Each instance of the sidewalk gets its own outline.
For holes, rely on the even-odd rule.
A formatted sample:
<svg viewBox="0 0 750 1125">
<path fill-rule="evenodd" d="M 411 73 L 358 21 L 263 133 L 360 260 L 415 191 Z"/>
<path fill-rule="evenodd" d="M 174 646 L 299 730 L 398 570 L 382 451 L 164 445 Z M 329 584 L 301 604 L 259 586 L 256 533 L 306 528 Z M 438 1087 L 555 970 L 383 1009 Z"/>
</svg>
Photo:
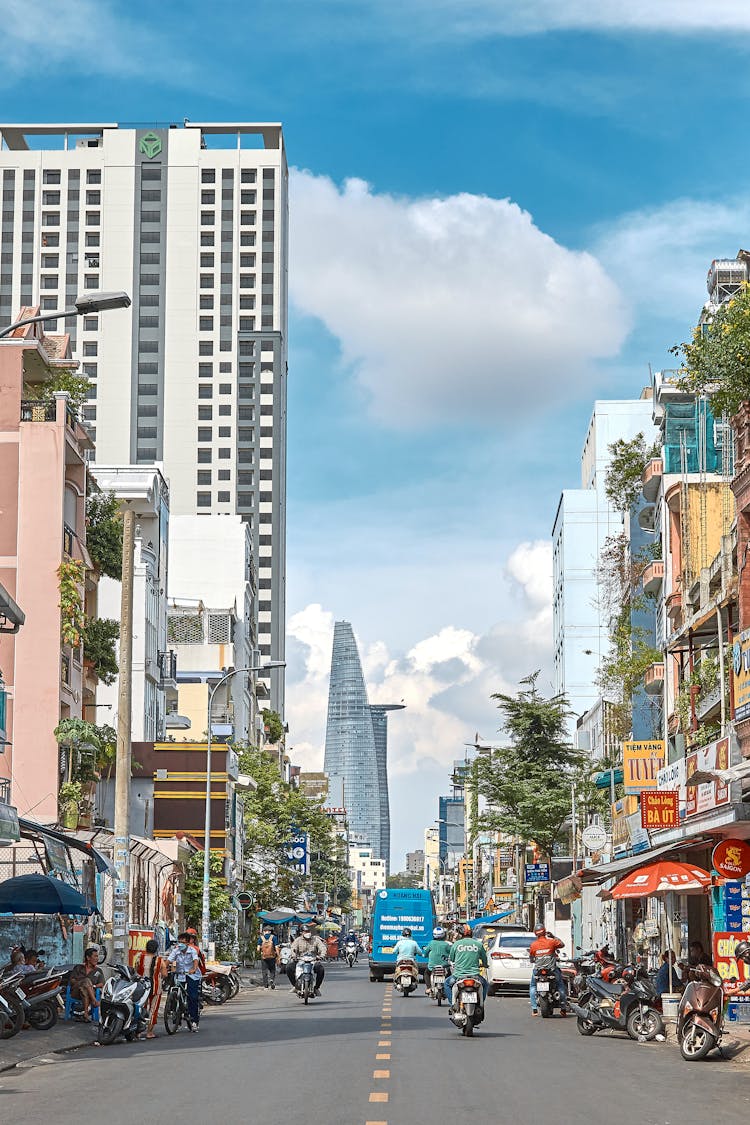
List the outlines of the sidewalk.
<svg viewBox="0 0 750 1125">
<path fill-rule="evenodd" d="M 722 1053 L 729 1061 L 740 1064 L 750 1065 L 750 1025 L 725 1022 L 721 1046 Z M 679 1046 L 676 1036 L 676 1022 L 671 1020 L 666 1022 L 666 1045 L 679 1051 Z"/>
<path fill-rule="evenodd" d="M 0 1041 L 0 1072 L 10 1069 L 18 1065 L 42 1058 L 53 1059 L 56 1054 L 72 1050 L 90 1044 L 96 1039 L 97 1029 L 95 1025 L 82 1023 L 74 1020 L 67 1022 L 60 1020 L 49 1032 L 40 1032 L 33 1029 L 22 1031 L 12 1039 Z"/>
</svg>

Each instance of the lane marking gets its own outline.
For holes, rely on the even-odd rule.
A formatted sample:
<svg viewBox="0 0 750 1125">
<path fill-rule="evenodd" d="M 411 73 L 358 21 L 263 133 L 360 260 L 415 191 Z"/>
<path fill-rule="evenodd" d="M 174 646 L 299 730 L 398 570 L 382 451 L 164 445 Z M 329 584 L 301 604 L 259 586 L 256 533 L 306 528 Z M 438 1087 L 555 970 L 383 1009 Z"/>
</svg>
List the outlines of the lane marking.
<svg viewBox="0 0 750 1125">
<path fill-rule="evenodd" d="M 375 1060 L 391 1060 L 391 1053 L 376 1053 Z"/>
<path fill-rule="evenodd" d="M 384 1103 L 389 1101 L 389 1094 L 385 1092 L 372 1092 L 369 1096 L 369 1103 Z"/>
<path fill-rule="evenodd" d="M 391 1047 L 392 1043 L 390 1039 L 388 1040 L 379 1040 L 378 1045 L 378 1047 Z"/>
<path fill-rule="evenodd" d="M 380 1122 L 368 1121 L 364 1123 L 366 1124 L 364 1125 L 388 1125 L 388 1123 L 386 1122 Z"/>
<path fill-rule="evenodd" d="M 375 1070 L 373 1073 L 373 1078 L 378 1079 L 390 1079 L 390 1070 Z"/>
</svg>

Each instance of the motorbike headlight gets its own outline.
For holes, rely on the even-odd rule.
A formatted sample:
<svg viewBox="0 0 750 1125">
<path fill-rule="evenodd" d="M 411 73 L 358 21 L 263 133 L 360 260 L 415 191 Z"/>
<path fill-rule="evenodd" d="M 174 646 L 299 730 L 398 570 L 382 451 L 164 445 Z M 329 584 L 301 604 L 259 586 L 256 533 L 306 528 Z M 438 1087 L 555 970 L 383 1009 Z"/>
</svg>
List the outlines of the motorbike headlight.
<svg viewBox="0 0 750 1125">
<path fill-rule="evenodd" d="M 122 989 L 118 995 L 118 1000 L 124 1001 L 130 999 L 137 987 L 137 982 L 128 985 Z"/>
</svg>

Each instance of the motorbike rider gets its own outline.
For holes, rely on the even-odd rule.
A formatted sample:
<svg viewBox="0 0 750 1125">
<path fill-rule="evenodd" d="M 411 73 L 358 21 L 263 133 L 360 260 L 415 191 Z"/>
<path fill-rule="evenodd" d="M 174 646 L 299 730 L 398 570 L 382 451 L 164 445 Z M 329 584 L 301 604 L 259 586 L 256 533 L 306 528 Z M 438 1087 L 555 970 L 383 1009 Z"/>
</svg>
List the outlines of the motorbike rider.
<svg viewBox="0 0 750 1125">
<path fill-rule="evenodd" d="M 416 960 L 417 956 L 424 953 L 419 945 L 412 937 L 412 930 L 405 927 L 402 931 L 402 935 L 394 947 L 394 952 L 397 963 L 403 960 Z"/>
<path fill-rule="evenodd" d="M 347 935 L 344 943 L 345 947 L 354 946 L 355 954 L 355 963 L 357 962 L 360 949 L 359 941 L 355 932 L 350 930 Z"/>
<path fill-rule="evenodd" d="M 425 986 L 426 992 L 429 992 L 431 981 L 431 970 L 437 966 L 448 966 L 451 943 L 446 940 L 446 933 L 443 927 L 439 926 L 433 928 L 432 939 L 424 948 L 423 952 L 428 958 L 428 963 L 424 973 Z"/>
<path fill-rule="evenodd" d="M 564 949 L 564 943 L 546 930 L 545 925 L 539 924 L 534 929 L 535 939 L 529 947 L 529 956 L 533 963 L 538 957 L 556 956 L 559 950 Z M 561 998 L 561 1016 L 566 1016 L 568 1011 L 567 986 L 558 965 L 556 965 L 555 974 L 556 986 Z M 536 966 L 533 967 L 529 991 L 532 1016 L 538 1016 L 537 999 L 537 987 Z"/>
<path fill-rule="evenodd" d="M 451 947 L 448 955 L 451 967 L 451 974 L 445 979 L 444 988 L 445 996 L 452 1005 L 453 999 L 453 987 L 457 980 L 468 977 L 474 977 L 481 981 L 483 990 L 483 1003 L 486 998 L 488 985 L 487 978 L 481 975 L 481 967 L 488 968 L 487 952 L 483 943 L 472 936 L 472 928 L 467 924 L 458 926 L 458 933 L 456 939 Z"/>
<path fill-rule="evenodd" d="M 327 955 L 327 950 L 325 944 L 319 936 L 313 934 L 308 924 L 302 926 L 299 936 L 291 944 L 291 958 L 286 969 L 288 978 L 294 990 L 296 990 L 296 972 L 297 960 L 306 955 L 311 955 L 316 958 L 314 969 L 316 983 L 314 995 L 319 997 L 325 973 L 322 961 Z"/>
</svg>

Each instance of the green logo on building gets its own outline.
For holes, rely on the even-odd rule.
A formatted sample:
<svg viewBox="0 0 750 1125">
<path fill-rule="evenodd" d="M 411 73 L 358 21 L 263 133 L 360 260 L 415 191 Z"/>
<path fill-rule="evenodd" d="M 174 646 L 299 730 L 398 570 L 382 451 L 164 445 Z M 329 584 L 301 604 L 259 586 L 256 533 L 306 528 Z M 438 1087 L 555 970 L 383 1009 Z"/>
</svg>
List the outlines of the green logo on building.
<svg viewBox="0 0 750 1125">
<path fill-rule="evenodd" d="M 139 144 L 139 149 L 140 153 L 149 159 L 152 159 L 161 153 L 162 149 L 162 141 L 155 133 L 151 132 L 141 137 Z"/>
</svg>

